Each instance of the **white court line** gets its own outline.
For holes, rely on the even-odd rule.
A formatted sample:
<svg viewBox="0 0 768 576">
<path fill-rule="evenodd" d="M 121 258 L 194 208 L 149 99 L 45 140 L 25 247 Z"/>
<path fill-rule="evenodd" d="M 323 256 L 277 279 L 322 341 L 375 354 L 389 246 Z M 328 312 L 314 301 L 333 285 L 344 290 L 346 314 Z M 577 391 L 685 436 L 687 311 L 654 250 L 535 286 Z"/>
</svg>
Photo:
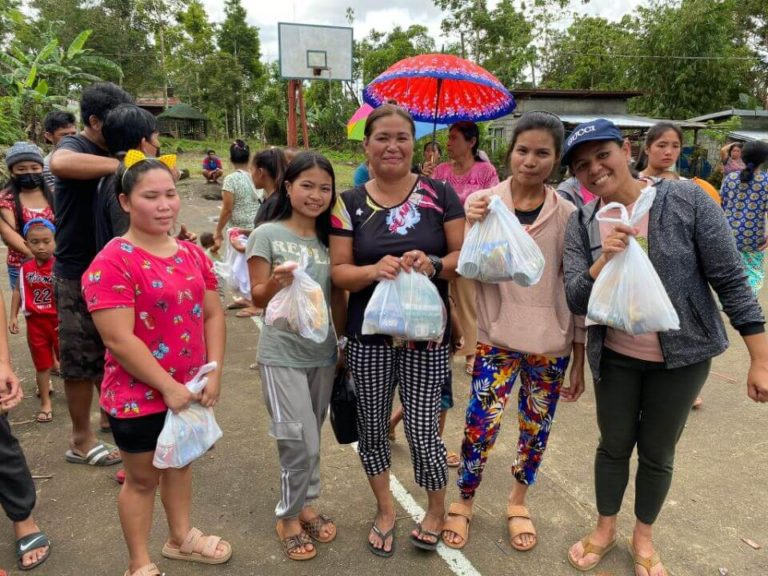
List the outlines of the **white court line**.
<svg viewBox="0 0 768 576">
<path fill-rule="evenodd" d="M 481 574 L 461 551 L 445 546 L 441 540 L 437 548 L 437 553 L 446 563 L 451 571 L 458 576 L 481 576 Z M 395 498 L 408 515 L 413 518 L 415 522 L 420 522 L 423 518 L 425 514 L 425 510 L 417 503 L 413 497 L 397 478 L 390 470 L 390 490 Z M 254 316 L 252 319 L 261 331 L 263 324 L 260 317 Z M 358 448 L 357 441 L 351 445 L 355 452 L 358 453 Z"/>
</svg>

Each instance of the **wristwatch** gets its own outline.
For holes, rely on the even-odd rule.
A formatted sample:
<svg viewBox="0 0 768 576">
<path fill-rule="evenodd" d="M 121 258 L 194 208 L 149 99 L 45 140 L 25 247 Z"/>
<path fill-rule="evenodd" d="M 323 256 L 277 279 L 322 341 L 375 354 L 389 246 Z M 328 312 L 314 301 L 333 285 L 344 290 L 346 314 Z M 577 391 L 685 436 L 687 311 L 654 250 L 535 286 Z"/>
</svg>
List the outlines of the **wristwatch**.
<svg viewBox="0 0 768 576">
<path fill-rule="evenodd" d="M 438 277 L 443 268 L 443 263 L 441 258 L 435 255 L 428 255 L 428 259 L 429 259 L 433 267 L 433 273 L 429 277 L 430 279 Z"/>
</svg>

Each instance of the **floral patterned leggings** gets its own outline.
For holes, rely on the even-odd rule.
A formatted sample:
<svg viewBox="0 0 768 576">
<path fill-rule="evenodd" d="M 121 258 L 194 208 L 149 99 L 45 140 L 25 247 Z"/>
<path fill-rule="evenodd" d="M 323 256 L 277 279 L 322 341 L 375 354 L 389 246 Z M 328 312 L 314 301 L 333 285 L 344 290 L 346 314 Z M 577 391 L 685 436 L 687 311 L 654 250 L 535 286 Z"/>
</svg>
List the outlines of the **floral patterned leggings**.
<svg viewBox="0 0 768 576">
<path fill-rule="evenodd" d="M 512 467 L 512 473 L 519 482 L 528 485 L 533 484 L 544 453 L 570 356 L 556 357 L 522 353 L 478 343 L 477 347 L 469 402 L 467 409 L 458 485 L 462 498 L 472 498 L 481 481 L 484 466 L 497 438 L 505 406 L 518 374 L 522 377 L 518 397 L 518 417 L 520 434 L 517 447 L 517 458 Z"/>
</svg>

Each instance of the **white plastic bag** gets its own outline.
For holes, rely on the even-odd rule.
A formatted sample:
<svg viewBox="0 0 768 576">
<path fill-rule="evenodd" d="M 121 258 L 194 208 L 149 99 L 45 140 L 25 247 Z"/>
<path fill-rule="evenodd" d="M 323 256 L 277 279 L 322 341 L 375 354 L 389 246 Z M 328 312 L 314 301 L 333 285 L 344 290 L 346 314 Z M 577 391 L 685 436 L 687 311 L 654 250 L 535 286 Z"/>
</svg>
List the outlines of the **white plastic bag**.
<svg viewBox="0 0 768 576">
<path fill-rule="evenodd" d="M 306 252 L 302 252 L 300 261 L 293 271 L 294 278 L 291 285 L 279 291 L 270 301 L 265 311 L 265 324 L 271 326 L 298 334 L 303 337 L 318 343 L 323 343 L 327 339 L 330 325 L 327 303 L 321 286 L 306 273 L 307 262 L 308 258 Z"/>
<path fill-rule="evenodd" d="M 421 273 L 400 271 L 394 280 L 383 280 L 378 283 L 365 310 L 362 331 L 364 335 L 382 334 L 413 341 L 441 341 L 446 327 L 447 315 L 444 304 L 436 287 L 428 277 Z"/>
<path fill-rule="evenodd" d="M 159 469 L 174 468 L 182 468 L 204 454 L 221 438 L 223 434 L 215 419 L 213 410 L 196 402 L 175 415 L 171 410 L 167 411 L 164 426 L 158 438 L 153 460 L 153 466 Z M 217 366 L 217 362 L 211 362 L 202 366 L 192 380 L 184 385 L 193 393 L 200 393 L 207 384 L 208 380 L 205 375 L 215 370 Z"/>
<path fill-rule="evenodd" d="M 488 207 L 489 211 L 484 219 L 473 224 L 464 241 L 459 257 L 457 271 L 463 277 L 486 283 L 497 283 L 511 281 L 525 287 L 537 284 L 543 273 L 545 262 L 542 252 L 532 237 L 528 234 L 512 211 L 510 211 L 499 196 L 492 196 Z"/>
<path fill-rule="evenodd" d="M 237 295 L 250 299 L 251 295 L 249 272 L 245 253 L 237 251 L 227 240 L 226 262 L 218 268 L 225 279 L 230 290 Z M 244 235 L 239 235 L 238 240 L 244 243 L 248 241 L 248 237 Z"/>
<path fill-rule="evenodd" d="M 679 318 L 653 265 L 635 237 L 630 237 L 627 248 L 622 252 L 613 256 L 600 273 L 593 286 L 588 305 L 586 325 L 596 324 L 605 325 L 633 335 L 679 329 Z M 614 202 L 608 204 L 598 211 L 596 217 L 598 221 L 635 227 L 651 209 L 656 193 L 655 187 L 647 187 L 641 192 L 630 217 L 624 205 Z M 620 210 L 621 218 L 610 218 L 606 213 L 616 209 Z"/>
</svg>

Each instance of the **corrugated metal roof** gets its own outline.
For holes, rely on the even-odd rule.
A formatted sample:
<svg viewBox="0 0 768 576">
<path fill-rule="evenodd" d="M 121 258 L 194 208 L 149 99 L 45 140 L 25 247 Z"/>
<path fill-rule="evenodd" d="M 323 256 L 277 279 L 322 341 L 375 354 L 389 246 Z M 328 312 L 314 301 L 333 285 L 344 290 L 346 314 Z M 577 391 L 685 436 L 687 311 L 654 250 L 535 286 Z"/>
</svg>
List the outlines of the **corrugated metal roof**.
<svg viewBox="0 0 768 576">
<path fill-rule="evenodd" d="M 737 130 L 729 133 L 729 137 L 737 140 L 746 141 L 768 141 L 768 131 L 748 130 Z"/>
<path fill-rule="evenodd" d="M 702 122 L 710 120 L 715 120 L 734 116 L 743 117 L 764 117 L 768 116 L 768 110 L 752 109 L 738 109 L 732 108 L 730 109 L 724 110 L 696 117 L 690 119 L 690 121 L 697 122 Z"/>
<path fill-rule="evenodd" d="M 579 124 L 600 118 L 604 118 L 611 121 L 620 128 L 649 128 L 655 124 L 662 121 L 671 122 L 683 128 L 705 128 L 706 124 L 694 122 L 684 121 L 664 120 L 632 115 L 604 114 L 563 114 L 558 116 L 564 124 Z"/>
</svg>

